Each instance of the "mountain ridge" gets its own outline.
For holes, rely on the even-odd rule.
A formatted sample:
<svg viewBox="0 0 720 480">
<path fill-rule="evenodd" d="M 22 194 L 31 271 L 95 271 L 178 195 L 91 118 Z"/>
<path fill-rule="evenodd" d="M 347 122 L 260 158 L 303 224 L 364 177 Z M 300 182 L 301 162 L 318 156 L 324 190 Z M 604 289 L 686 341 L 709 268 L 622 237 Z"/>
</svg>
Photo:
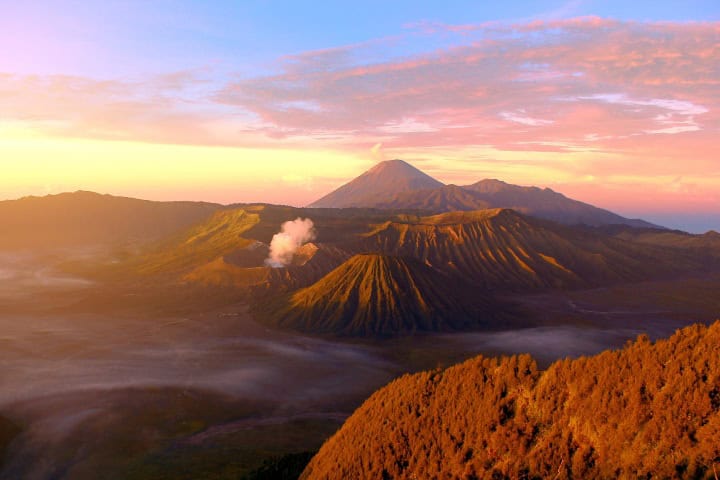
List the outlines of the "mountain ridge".
<svg viewBox="0 0 720 480">
<path fill-rule="evenodd" d="M 663 228 L 640 219 L 629 219 L 604 209 L 570 198 L 549 188 L 529 187 L 513 185 L 497 179 L 484 179 L 469 185 L 445 185 L 404 161 L 394 160 L 378 163 L 364 173 L 309 205 L 309 207 L 342 208 L 359 207 L 403 210 L 423 210 L 433 214 L 457 210 L 475 210 L 489 208 L 511 208 L 532 216 L 571 225 L 601 226 L 619 224 L 640 228 Z M 383 182 L 383 174 L 392 166 L 390 180 Z M 431 182 L 413 182 L 422 175 Z"/>
<path fill-rule="evenodd" d="M 572 288 L 638 280 L 656 275 L 672 274 L 676 268 L 698 268 L 700 263 L 693 260 L 686 261 L 676 253 L 670 255 L 660 248 L 650 245 L 640 247 L 631 242 L 523 215 L 514 210 L 498 208 L 476 211 L 458 211 L 423 217 L 409 216 L 377 224 L 362 237 L 360 248 L 367 251 L 414 258 L 439 270 L 458 274 L 478 287 L 493 289 L 521 289 Z"/>
<path fill-rule="evenodd" d="M 122 243 L 129 240 L 142 241 L 155 240 L 182 230 L 206 219 L 224 206 L 207 202 L 178 201 L 174 202 L 162 202 L 123 197 L 80 190 L 44 196 L 27 196 L 19 199 L 0 201 L 0 248 L 49 248 L 83 246 L 112 243 Z"/>
</svg>

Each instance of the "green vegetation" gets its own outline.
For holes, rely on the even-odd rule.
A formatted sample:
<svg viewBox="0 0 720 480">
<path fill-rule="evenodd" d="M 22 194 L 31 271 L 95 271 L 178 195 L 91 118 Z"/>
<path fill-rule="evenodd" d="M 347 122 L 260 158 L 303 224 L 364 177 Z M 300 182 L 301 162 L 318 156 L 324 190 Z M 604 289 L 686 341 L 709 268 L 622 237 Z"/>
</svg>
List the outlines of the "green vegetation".
<svg viewBox="0 0 720 480">
<path fill-rule="evenodd" d="M 720 465 L 720 320 L 709 327 L 698 325 L 682 329 L 669 339 L 652 343 L 644 336 L 620 351 L 608 351 L 596 356 L 555 362 L 543 373 L 528 355 L 497 359 L 478 357 L 447 369 L 404 376 L 372 395 L 322 448 L 303 473 L 303 479 L 328 478 L 462 478 L 466 479 L 541 478 L 713 478 Z"/>
</svg>

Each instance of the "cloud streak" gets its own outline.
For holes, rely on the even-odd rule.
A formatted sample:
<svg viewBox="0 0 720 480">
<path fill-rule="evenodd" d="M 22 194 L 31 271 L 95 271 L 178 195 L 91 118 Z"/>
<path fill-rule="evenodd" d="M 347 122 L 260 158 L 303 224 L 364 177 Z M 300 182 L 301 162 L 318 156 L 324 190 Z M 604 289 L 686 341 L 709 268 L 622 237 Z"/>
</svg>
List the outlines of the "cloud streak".
<svg viewBox="0 0 720 480">
<path fill-rule="evenodd" d="M 563 20 L 534 21 L 516 25 L 462 26 L 463 41 L 454 47 L 406 58 L 354 65 L 345 50 L 340 61 L 336 52 L 303 57 L 279 74 L 232 83 L 217 95 L 217 101 L 246 108 L 263 120 L 265 133 L 285 138 L 352 134 L 349 141 L 344 137 L 339 143 L 384 144 L 386 148 L 486 145 L 512 150 L 519 142 L 538 141 L 571 142 L 608 149 L 620 148 L 623 140 L 633 135 L 638 146 L 657 133 L 676 134 L 705 131 L 717 120 L 720 62 L 717 23 L 637 23 L 591 17 Z M 459 26 L 435 26 L 428 32 L 426 25 L 422 31 L 427 36 L 442 31 L 458 32 Z M 315 109 L 284 108 L 295 102 L 311 102 Z M 523 127 L 537 127 L 533 132 Z"/>
<path fill-rule="evenodd" d="M 717 113 L 720 90 L 720 23 L 652 23 L 624 22 L 593 17 L 535 20 L 518 24 L 438 25 L 415 27 L 408 35 L 432 39 L 454 34 L 452 45 L 407 57 L 381 58 L 377 52 L 384 45 L 398 41 L 397 36 L 279 58 L 275 74 L 210 85 L 208 72 L 192 71 L 173 72 L 144 81 L 99 80 L 65 76 L 19 76 L 0 73 L 0 119 L 7 121 L 22 121 L 55 135 L 211 145 L 253 145 L 318 143 L 341 149 L 365 150 L 380 142 L 386 149 L 486 145 L 509 150 L 534 141 L 580 144 L 609 150 L 622 147 L 623 140 L 633 135 L 638 146 L 657 134 L 715 133 L 711 128 L 720 118 Z"/>
</svg>

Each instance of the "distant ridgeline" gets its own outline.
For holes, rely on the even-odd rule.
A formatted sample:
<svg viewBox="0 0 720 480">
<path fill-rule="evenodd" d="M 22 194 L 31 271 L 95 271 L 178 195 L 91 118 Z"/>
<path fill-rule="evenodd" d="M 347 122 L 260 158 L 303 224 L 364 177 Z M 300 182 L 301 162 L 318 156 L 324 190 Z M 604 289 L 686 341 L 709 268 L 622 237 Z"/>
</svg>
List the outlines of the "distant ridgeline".
<svg viewBox="0 0 720 480">
<path fill-rule="evenodd" d="M 405 210 L 415 209 L 430 213 L 439 213 L 455 211 L 469 211 L 493 208 L 511 208 L 527 215 L 572 225 L 582 224 L 591 226 L 614 225 L 619 224 L 635 227 L 652 228 L 656 226 L 642 220 L 625 218 L 609 211 L 572 199 L 547 188 L 517 186 L 494 179 L 487 179 L 465 186 L 445 185 L 404 161 L 400 160 L 387 160 L 379 163 L 363 174 L 311 204 L 310 207 L 338 208 L 354 207 Z"/>
<path fill-rule="evenodd" d="M 720 320 L 709 327 L 697 325 L 679 330 L 670 339 L 651 343 L 645 336 L 620 351 L 607 351 L 592 357 L 557 361 L 542 373 L 529 355 L 497 359 L 480 356 L 448 369 L 403 376 L 372 395 L 324 445 L 305 470 L 301 479 L 423 479 L 436 478 L 491 479 L 719 478 L 720 472 Z"/>
</svg>

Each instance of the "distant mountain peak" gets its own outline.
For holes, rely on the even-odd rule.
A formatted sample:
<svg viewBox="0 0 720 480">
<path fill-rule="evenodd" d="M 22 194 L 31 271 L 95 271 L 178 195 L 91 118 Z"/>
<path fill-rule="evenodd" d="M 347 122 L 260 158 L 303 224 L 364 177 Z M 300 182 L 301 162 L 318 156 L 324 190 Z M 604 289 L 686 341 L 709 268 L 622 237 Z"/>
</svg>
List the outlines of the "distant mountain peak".
<svg viewBox="0 0 720 480">
<path fill-rule="evenodd" d="M 402 169 L 410 171 L 417 171 L 422 173 L 421 171 L 407 162 L 403 160 L 399 159 L 394 159 L 392 160 L 388 160 L 382 161 L 376 164 L 367 171 L 367 173 L 381 173 L 393 170 L 401 171 Z"/>
<path fill-rule="evenodd" d="M 570 198 L 549 188 L 516 185 L 497 179 L 485 179 L 466 186 L 445 185 L 403 160 L 395 159 L 378 163 L 358 177 L 310 205 L 310 207 L 339 208 L 351 207 L 422 211 L 432 213 L 493 208 L 511 208 L 528 215 L 572 225 L 598 226 L 620 224 L 643 228 L 662 228 L 639 219 L 628 219 L 603 209 Z"/>
<path fill-rule="evenodd" d="M 443 184 L 410 164 L 402 160 L 397 159 L 380 162 L 356 178 L 322 198 L 311 204 L 310 207 L 342 208 L 351 207 L 363 207 L 379 198 L 391 197 L 399 193 L 410 191 L 440 188 Z"/>
</svg>

